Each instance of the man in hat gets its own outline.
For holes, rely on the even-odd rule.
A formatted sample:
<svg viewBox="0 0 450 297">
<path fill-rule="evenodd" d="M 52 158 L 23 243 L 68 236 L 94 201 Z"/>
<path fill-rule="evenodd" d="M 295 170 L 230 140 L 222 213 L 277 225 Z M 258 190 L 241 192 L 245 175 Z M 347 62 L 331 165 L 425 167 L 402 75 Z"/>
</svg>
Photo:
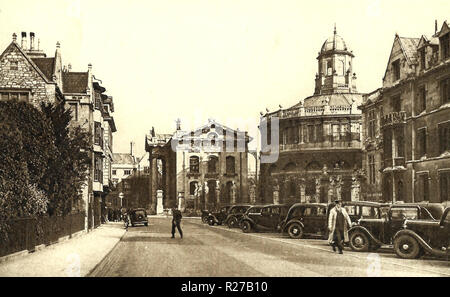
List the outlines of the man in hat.
<svg viewBox="0 0 450 297">
<path fill-rule="evenodd" d="M 172 208 L 173 219 L 172 220 L 172 237 L 170 238 L 175 238 L 175 227 L 177 228 L 181 238 L 183 238 L 183 233 L 180 226 L 182 215 L 180 211 L 176 208 Z"/>
<path fill-rule="evenodd" d="M 348 236 L 348 230 L 351 226 L 351 220 L 348 214 L 341 204 L 341 201 L 337 200 L 335 202 L 335 207 L 330 211 L 329 218 L 328 222 L 329 236 L 328 240 L 334 252 L 336 251 L 336 247 L 338 248 L 339 254 L 343 254 L 343 239 L 346 243 L 349 241 Z"/>
</svg>

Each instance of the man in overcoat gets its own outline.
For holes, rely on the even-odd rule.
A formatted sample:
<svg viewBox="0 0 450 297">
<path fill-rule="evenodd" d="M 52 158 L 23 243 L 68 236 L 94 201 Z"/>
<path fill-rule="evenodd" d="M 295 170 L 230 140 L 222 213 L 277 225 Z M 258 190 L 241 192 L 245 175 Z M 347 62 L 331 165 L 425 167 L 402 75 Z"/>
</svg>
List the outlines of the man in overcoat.
<svg viewBox="0 0 450 297">
<path fill-rule="evenodd" d="M 338 248 L 339 254 L 343 254 L 343 241 L 348 242 L 349 240 L 348 233 L 348 229 L 352 226 L 351 220 L 348 214 L 341 204 L 341 201 L 337 200 L 335 202 L 335 206 L 330 212 L 328 222 L 329 236 L 328 240 L 334 251 L 336 251 L 336 247 Z"/>
<path fill-rule="evenodd" d="M 170 238 L 175 238 L 175 228 L 177 228 L 181 238 L 183 238 L 183 233 L 181 229 L 180 223 L 181 223 L 182 216 L 181 212 L 177 208 L 173 208 L 172 211 L 173 216 L 172 223 L 172 237 Z"/>
</svg>

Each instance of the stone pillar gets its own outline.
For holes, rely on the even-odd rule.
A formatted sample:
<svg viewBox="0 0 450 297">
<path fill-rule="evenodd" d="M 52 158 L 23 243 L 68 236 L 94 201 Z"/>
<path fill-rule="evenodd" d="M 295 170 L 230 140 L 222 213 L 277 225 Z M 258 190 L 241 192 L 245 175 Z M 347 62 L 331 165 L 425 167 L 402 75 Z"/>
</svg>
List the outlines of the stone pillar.
<svg viewBox="0 0 450 297">
<path fill-rule="evenodd" d="M 339 174 L 336 178 L 335 187 L 336 185 L 336 199 L 338 200 L 342 200 L 342 178 Z"/>
<path fill-rule="evenodd" d="M 151 164 L 151 182 L 150 180 L 151 185 L 152 193 L 150 193 L 151 197 L 151 202 L 152 206 L 151 207 L 152 211 L 156 211 L 157 202 L 156 193 L 158 189 L 158 178 L 157 159 L 152 157 L 150 162 Z"/>
<path fill-rule="evenodd" d="M 256 185 L 253 183 L 252 183 L 249 188 L 250 203 L 253 204 L 256 202 Z"/>
<path fill-rule="evenodd" d="M 318 203 L 320 202 L 321 190 L 321 184 L 320 177 L 316 177 L 318 178 L 315 178 L 316 192 L 314 198 L 315 201 L 314 202 Z"/>
<path fill-rule="evenodd" d="M 360 182 L 357 178 L 353 177 L 352 179 L 351 190 L 351 200 L 354 201 L 359 201 L 360 199 Z"/>
<path fill-rule="evenodd" d="M 305 179 L 301 178 L 303 179 L 300 179 L 300 201 L 301 203 L 305 203 L 306 202 L 305 191 L 306 188 Z"/>
<path fill-rule="evenodd" d="M 210 202 L 209 195 L 209 188 L 206 180 L 204 183 L 204 192 L 205 197 L 204 201 L 205 205 L 204 203 L 204 208 L 205 210 L 209 209 Z"/>
<path fill-rule="evenodd" d="M 334 199 L 335 198 L 334 195 L 335 182 L 333 178 L 333 177 L 330 176 L 329 181 L 328 188 L 327 203 L 331 203 Z"/>
<path fill-rule="evenodd" d="M 184 194 L 183 192 L 179 192 L 178 195 L 178 209 L 183 212 L 184 212 L 186 207 L 185 202 Z"/>
<path fill-rule="evenodd" d="M 163 212 L 163 191 L 161 190 L 157 190 L 156 193 L 157 204 L 156 209 L 157 214 L 162 214 Z"/>
<path fill-rule="evenodd" d="M 221 199 L 220 201 L 220 192 L 221 194 L 220 183 L 218 179 L 216 182 L 216 190 L 215 188 L 216 194 L 216 201 L 213 203 L 215 204 L 214 207 L 217 207 L 220 203 Z"/>
</svg>

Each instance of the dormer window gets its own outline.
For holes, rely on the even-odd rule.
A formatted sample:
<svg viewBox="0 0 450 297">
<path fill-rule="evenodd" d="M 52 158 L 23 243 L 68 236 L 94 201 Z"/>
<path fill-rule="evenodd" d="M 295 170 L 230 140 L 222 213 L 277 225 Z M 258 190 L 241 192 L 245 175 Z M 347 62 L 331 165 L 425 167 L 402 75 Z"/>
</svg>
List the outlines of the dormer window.
<svg viewBox="0 0 450 297">
<path fill-rule="evenodd" d="M 400 79 L 400 60 L 397 60 L 392 63 L 393 76 L 394 80 L 395 81 L 396 81 Z"/>
<path fill-rule="evenodd" d="M 423 47 L 420 51 L 420 61 L 421 69 L 426 69 L 425 54 L 426 56 L 425 51 L 425 47 Z"/>
<path fill-rule="evenodd" d="M 447 33 L 447 34 L 441 37 L 440 40 L 441 47 L 442 59 L 445 60 L 450 57 L 450 46 L 449 33 Z"/>
</svg>

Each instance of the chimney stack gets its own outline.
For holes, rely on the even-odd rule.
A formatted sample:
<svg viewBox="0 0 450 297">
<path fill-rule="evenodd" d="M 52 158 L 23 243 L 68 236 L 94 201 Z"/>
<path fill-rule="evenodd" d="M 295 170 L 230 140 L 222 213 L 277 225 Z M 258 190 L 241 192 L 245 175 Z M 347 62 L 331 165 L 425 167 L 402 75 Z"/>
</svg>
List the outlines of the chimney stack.
<svg viewBox="0 0 450 297">
<path fill-rule="evenodd" d="M 34 39 L 35 35 L 34 32 L 30 32 L 30 50 L 34 50 Z"/>
<path fill-rule="evenodd" d="M 13 33 L 12 38 L 13 38 L 13 42 L 16 42 L 17 37 L 16 33 Z"/>
<path fill-rule="evenodd" d="M 435 21 L 435 35 L 437 32 L 438 28 L 437 19 Z"/>
<path fill-rule="evenodd" d="M 26 50 L 27 44 L 27 33 L 25 32 L 21 32 L 21 48 L 25 50 Z"/>
</svg>

